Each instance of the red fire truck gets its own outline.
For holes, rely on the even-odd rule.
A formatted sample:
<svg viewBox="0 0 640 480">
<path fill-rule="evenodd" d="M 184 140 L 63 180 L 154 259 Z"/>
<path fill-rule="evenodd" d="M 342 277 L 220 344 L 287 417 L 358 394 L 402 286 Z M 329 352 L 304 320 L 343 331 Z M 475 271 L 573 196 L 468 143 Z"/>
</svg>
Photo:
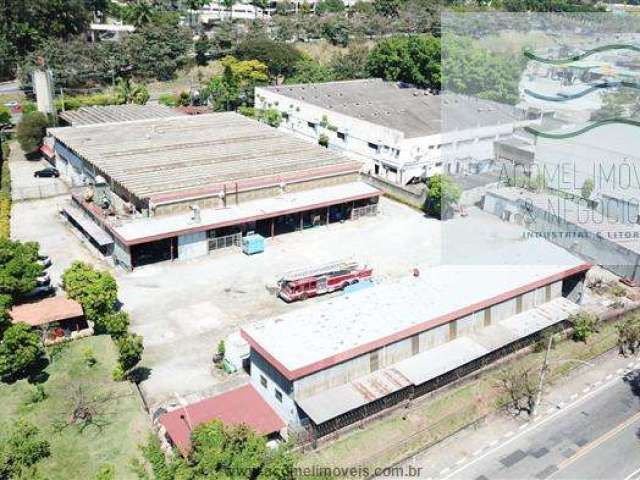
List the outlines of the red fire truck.
<svg viewBox="0 0 640 480">
<path fill-rule="evenodd" d="M 370 280 L 372 276 L 372 269 L 366 266 L 362 266 L 358 262 L 350 260 L 344 260 L 314 267 L 298 270 L 286 273 L 278 282 L 278 296 L 287 302 L 292 302 L 298 300 L 304 300 L 310 297 L 336 291 L 364 280 Z"/>
</svg>

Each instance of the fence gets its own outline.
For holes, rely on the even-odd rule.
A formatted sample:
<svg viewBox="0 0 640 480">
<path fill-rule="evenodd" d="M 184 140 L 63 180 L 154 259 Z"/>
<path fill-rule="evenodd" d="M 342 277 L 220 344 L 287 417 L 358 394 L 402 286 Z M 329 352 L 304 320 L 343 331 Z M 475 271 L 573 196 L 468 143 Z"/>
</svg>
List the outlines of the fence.
<svg viewBox="0 0 640 480">
<path fill-rule="evenodd" d="M 377 204 L 369 205 L 352 209 L 351 216 L 352 220 L 356 220 L 362 217 L 373 216 L 377 215 Z"/>
<path fill-rule="evenodd" d="M 19 201 L 48 198 L 68 194 L 69 190 L 66 185 L 59 182 L 31 187 L 17 187 L 11 189 L 11 196 L 13 201 Z"/>
<path fill-rule="evenodd" d="M 242 234 L 238 233 L 229 235 L 215 238 L 209 238 L 209 251 L 219 250 L 220 249 L 232 247 L 241 247 Z"/>
</svg>

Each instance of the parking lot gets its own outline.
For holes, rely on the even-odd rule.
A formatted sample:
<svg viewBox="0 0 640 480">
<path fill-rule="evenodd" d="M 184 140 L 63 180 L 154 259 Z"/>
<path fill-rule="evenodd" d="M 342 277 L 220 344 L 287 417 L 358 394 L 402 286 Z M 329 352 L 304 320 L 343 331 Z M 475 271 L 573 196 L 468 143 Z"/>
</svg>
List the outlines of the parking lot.
<svg viewBox="0 0 640 480">
<path fill-rule="evenodd" d="M 12 200 L 17 201 L 52 197 L 68 193 L 68 187 L 59 178 L 49 177 L 42 178 L 34 176 L 34 172 L 52 166 L 43 159 L 31 160 L 26 160 L 16 141 L 13 143 L 10 158 L 10 164 L 12 187 Z"/>
</svg>

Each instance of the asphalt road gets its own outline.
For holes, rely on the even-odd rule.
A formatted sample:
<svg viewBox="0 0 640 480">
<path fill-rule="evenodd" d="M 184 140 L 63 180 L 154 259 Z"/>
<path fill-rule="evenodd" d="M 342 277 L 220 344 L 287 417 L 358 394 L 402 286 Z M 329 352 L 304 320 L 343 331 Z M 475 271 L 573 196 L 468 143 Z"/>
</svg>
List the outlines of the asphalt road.
<svg viewBox="0 0 640 480">
<path fill-rule="evenodd" d="M 615 381 L 583 401 L 546 420 L 541 420 L 539 425 L 516 436 L 510 442 L 487 453 L 457 470 L 453 470 L 445 478 L 470 480 L 523 479 L 585 480 L 590 479 L 618 479 L 623 480 L 640 479 L 640 371 L 634 371 L 621 380 Z"/>
</svg>

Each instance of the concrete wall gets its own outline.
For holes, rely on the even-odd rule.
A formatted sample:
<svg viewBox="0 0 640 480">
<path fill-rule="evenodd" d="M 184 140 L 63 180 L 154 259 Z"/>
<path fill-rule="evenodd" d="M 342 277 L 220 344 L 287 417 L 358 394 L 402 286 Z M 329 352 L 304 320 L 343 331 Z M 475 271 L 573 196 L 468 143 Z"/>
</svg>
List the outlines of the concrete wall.
<svg viewBox="0 0 640 480">
<path fill-rule="evenodd" d="M 596 236 L 578 225 L 570 224 L 555 216 L 535 208 L 536 214 L 531 216 L 531 223 L 526 226 L 537 236 L 542 237 L 595 264 L 600 265 L 619 276 L 632 276 L 636 281 L 640 281 L 639 255 L 621 245 L 609 240 L 603 236 Z M 494 193 L 486 193 L 483 209 L 502 218 L 503 212 L 508 209 L 514 211 L 519 210 L 519 205 Z"/>
<path fill-rule="evenodd" d="M 178 236 L 178 259 L 191 259 L 207 255 L 209 250 L 208 245 L 207 231 L 199 232 Z"/>
</svg>

